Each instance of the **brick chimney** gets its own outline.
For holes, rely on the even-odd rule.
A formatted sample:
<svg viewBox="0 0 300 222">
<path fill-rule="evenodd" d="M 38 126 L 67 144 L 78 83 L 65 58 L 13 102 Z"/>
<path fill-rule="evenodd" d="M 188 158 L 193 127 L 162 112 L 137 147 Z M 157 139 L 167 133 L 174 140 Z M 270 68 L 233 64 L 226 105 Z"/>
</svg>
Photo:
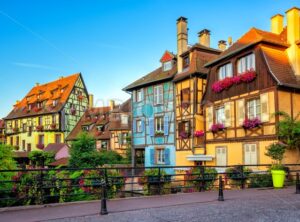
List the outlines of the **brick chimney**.
<svg viewBox="0 0 300 222">
<path fill-rule="evenodd" d="M 299 46 L 300 42 L 300 9 L 295 7 L 294 7 L 286 11 L 287 23 L 287 41 L 290 45 L 291 46 L 287 49 L 287 53 L 291 64 L 296 75 L 296 76 L 300 77 L 300 50 Z"/>
<path fill-rule="evenodd" d="M 199 44 L 204 45 L 202 46 L 210 47 L 210 31 L 208 29 L 204 29 L 198 33 L 199 40 Z"/>
<path fill-rule="evenodd" d="M 89 94 L 89 108 L 93 108 L 94 104 L 94 98 L 93 94 Z"/>
<path fill-rule="evenodd" d="M 227 44 L 225 40 L 220 40 L 218 43 L 218 48 L 222 51 L 226 50 L 226 48 Z"/>
<path fill-rule="evenodd" d="M 284 16 L 280 14 L 277 14 L 272 17 L 271 18 L 271 32 L 275 34 L 280 34 L 283 30 L 283 22 Z"/>
<path fill-rule="evenodd" d="M 109 100 L 110 111 L 111 110 L 113 110 L 115 106 L 115 101 L 113 100 Z"/>
<path fill-rule="evenodd" d="M 178 73 L 182 72 L 183 66 L 183 60 L 181 56 L 180 55 L 188 49 L 188 42 L 187 23 L 187 18 L 183 17 L 179 17 L 177 20 L 177 68 Z"/>
</svg>

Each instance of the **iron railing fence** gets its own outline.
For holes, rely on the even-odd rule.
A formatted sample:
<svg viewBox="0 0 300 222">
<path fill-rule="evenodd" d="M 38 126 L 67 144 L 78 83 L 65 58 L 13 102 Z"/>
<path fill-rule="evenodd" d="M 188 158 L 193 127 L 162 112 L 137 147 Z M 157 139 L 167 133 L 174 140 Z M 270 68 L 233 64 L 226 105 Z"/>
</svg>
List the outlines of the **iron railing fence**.
<svg viewBox="0 0 300 222">
<path fill-rule="evenodd" d="M 220 180 L 222 184 L 222 189 L 236 189 L 255 188 L 272 187 L 272 177 L 269 171 L 271 165 L 267 164 L 259 165 L 246 165 L 218 166 L 180 166 L 134 167 L 85 168 L 83 169 L 74 168 L 56 169 L 30 169 L 0 170 L 0 207 L 56 203 L 85 200 L 95 200 L 103 198 L 127 197 L 147 195 L 159 195 L 183 192 L 202 192 L 208 190 L 216 190 L 220 188 Z M 300 164 L 285 164 L 286 172 L 285 185 L 294 185 L 300 172 Z"/>
</svg>

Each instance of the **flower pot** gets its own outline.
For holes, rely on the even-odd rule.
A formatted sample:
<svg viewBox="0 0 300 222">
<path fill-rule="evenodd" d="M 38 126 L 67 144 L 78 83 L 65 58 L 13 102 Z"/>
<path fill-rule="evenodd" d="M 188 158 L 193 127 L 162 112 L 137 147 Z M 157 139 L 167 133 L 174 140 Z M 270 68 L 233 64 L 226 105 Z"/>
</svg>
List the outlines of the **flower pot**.
<svg viewBox="0 0 300 222">
<path fill-rule="evenodd" d="M 273 187 L 276 188 L 282 188 L 284 184 L 285 175 L 285 171 L 283 170 L 271 170 L 272 177 L 273 183 Z"/>
</svg>

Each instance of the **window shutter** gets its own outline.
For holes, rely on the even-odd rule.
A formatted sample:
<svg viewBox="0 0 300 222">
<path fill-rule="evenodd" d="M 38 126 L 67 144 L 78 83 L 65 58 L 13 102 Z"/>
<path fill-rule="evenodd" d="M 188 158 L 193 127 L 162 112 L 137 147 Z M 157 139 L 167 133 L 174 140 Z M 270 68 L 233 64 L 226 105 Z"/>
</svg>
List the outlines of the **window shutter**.
<svg viewBox="0 0 300 222">
<path fill-rule="evenodd" d="M 154 86 L 153 89 L 153 95 L 154 99 L 153 97 L 154 104 L 155 106 L 158 102 L 157 97 L 157 86 Z"/>
<path fill-rule="evenodd" d="M 164 118 L 164 134 L 166 137 L 169 133 L 169 119 L 168 115 L 165 115 Z"/>
<path fill-rule="evenodd" d="M 206 110 L 206 122 L 207 120 L 206 125 L 207 130 L 212 126 L 213 122 L 213 106 L 209 106 L 211 107 L 207 107 Z"/>
<path fill-rule="evenodd" d="M 265 93 L 260 95 L 261 109 L 261 121 L 264 122 L 268 122 L 270 117 L 269 110 L 269 94 L 267 93 Z"/>
<path fill-rule="evenodd" d="M 151 165 L 155 165 L 155 150 L 151 148 L 150 151 L 150 163 Z"/>
<path fill-rule="evenodd" d="M 149 118 L 149 130 L 150 136 L 154 136 L 154 118 Z"/>
<path fill-rule="evenodd" d="M 163 104 L 163 85 L 160 85 L 159 88 L 159 104 Z"/>
<path fill-rule="evenodd" d="M 144 130 L 145 126 L 145 121 L 143 120 L 141 120 L 141 132 L 144 132 L 145 128 Z"/>
<path fill-rule="evenodd" d="M 231 102 L 227 102 L 227 104 L 226 102 L 224 106 L 225 110 L 225 127 L 230 127 L 231 125 Z"/>
<path fill-rule="evenodd" d="M 136 102 L 136 91 L 133 91 L 132 96 L 133 102 Z"/>
<path fill-rule="evenodd" d="M 237 121 L 237 125 L 241 126 L 243 124 L 245 117 L 245 106 L 244 99 L 240 99 L 242 100 L 237 100 L 237 116 L 236 114 Z"/>
<path fill-rule="evenodd" d="M 136 129 L 136 121 L 137 120 L 133 119 L 133 124 L 132 129 L 133 127 L 133 132 L 137 132 Z"/>
<path fill-rule="evenodd" d="M 249 144 L 245 144 L 244 151 L 244 164 L 248 165 L 251 164 L 250 149 Z"/>
<path fill-rule="evenodd" d="M 170 149 L 169 148 L 165 148 L 164 151 L 165 159 L 165 163 L 166 165 L 170 165 Z"/>
<path fill-rule="evenodd" d="M 144 89 L 141 89 L 141 101 L 145 100 L 144 99 Z"/>
<path fill-rule="evenodd" d="M 122 134 L 120 132 L 118 135 L 118 142 L 121 146 L 122 144 Z"/>
</svg>

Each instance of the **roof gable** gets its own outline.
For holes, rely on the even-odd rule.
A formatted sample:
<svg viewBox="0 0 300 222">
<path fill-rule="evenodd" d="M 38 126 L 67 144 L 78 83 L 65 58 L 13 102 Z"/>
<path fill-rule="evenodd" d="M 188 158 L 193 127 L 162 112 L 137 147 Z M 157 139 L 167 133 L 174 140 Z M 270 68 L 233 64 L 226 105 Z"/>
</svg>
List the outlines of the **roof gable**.
<svg viewBox="0 0 300 222">
<path fill-rule="evenodd" d="M 175 58 L 175 55 L 167 50 L 166 50 L 162 57 L 161 56 L 160 62 L 162 63 L 170 61 Z"/>
</svg>

